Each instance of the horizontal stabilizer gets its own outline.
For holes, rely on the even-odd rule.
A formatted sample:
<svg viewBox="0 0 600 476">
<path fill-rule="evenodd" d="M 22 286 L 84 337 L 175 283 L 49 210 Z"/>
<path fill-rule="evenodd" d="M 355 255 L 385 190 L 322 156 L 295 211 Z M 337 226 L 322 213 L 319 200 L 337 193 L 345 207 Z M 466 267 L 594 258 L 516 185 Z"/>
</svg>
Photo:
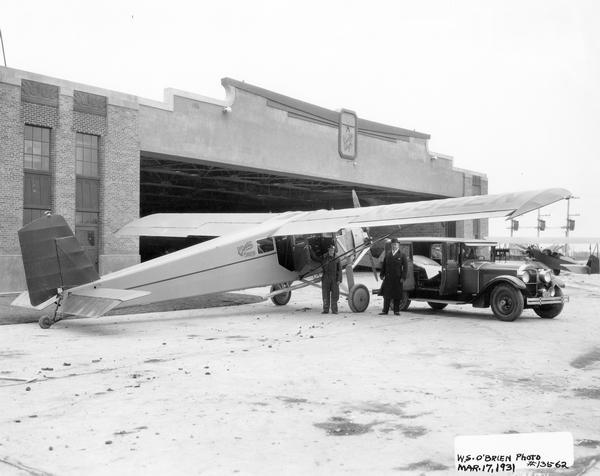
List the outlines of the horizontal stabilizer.
<svg viewBox="0 0 600 476">
<path fill-rule="evenodd" d="M 14 306 L 38 310 L 42 310 L 49 306 L 55 302 L 57 296 L 55 295 L 35 306 L 31 304 L 29 293 L 28 291 L 24 291 L 16 298 L 11 302 L 11 306 Z"/>
<path fill-rule="evenodd" d="M 123 302 L 138 298 L 150 294 L 148 291 L 138 291 L 104 288 L 86 288 L 72 292 L 67 292 L 61 304 L 60 312 L 66 314 L 84 317 L 100 317 Z"/>
</svg>

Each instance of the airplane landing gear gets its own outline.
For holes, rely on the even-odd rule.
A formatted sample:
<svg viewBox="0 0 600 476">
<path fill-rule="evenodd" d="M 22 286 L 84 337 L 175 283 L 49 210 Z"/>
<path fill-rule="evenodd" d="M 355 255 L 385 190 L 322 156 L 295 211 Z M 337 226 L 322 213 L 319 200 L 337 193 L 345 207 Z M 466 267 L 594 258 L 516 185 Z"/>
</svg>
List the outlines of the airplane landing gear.
<svg viewBox="0 0 600 476">
<path fill-rule="evenodd" d="M 276 305 L 281 306 L 288 304 L 291 298 L 291 290 L 288 290 L 289 291 L 276 294 L 271 297 L 271 301 Z M 271 286 L 271 292 L 273 292 L 284 289 L 288 288 L 289 289 L 289 285 L 286 283 L 278 283 Z"/>
<path fill-rule="evenodd" d="M 53 319 L 49 316 L 41 316 L 38 322 L 39 326 L 43 329 L 47 329 L 50 328 L 53 323 Z"/>
<path fill-rule="evenodd" d="M 56 307 L 52 316 L 46 315 L 41 317 L 38 321 L 39 326 L 43 329 L 49 329 L 52 325 L 61 320 L 65 316 L 62 314 L 59 315 L 59 309 L 61 304 L 62 296 L 60 294 L 56 303 Z"/>
<path fill-rule="evenodd" d="M 348 295 L 348 302 L 350 309 L 354 312 L 364 312 L 367 308 L 369 303 L 370 297 L 368 288 L 363 284 L 354 284 L 350 289 Z"/>
</svg>

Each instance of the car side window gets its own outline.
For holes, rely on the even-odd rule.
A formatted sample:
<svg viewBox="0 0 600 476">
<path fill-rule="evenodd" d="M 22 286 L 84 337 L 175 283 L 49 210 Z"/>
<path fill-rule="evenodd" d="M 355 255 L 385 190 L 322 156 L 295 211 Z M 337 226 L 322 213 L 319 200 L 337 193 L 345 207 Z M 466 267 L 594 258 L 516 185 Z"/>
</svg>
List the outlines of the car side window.
<svg viewBox="0 0 600 476">
<path fill-rule="evenodd" d="M 430 258 L 438 262 L 441 262 L 442 258 L 442 246 L 440 243 L 436 243 L 431 245 L 430 254 Z"/>
</svg>

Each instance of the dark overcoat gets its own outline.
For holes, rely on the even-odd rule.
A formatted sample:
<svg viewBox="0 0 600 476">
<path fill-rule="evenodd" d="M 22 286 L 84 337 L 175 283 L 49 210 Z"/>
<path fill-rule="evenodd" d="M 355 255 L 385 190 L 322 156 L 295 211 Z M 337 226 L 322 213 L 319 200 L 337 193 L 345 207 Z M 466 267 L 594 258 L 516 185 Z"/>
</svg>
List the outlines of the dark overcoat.
<svg viewBox="0 0 600 476">
<path fill-rule="evenodd" d="M 394 256 L 391 252 L 386 253 L 383 261 L 380 276 L 383 280 L 383 282 L 378 295 L 380 295 L 390 299 L 402 299 L 403 282 L 406 278 L 408 266 L 407 258 L 399 249 Z"/>
</svg>

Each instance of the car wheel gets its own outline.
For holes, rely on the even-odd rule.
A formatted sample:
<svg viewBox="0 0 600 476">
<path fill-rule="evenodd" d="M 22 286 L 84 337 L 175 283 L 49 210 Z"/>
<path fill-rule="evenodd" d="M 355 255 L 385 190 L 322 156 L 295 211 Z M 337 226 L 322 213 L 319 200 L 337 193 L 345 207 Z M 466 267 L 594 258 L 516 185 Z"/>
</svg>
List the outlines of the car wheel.
<svg viewBox="0 0 600 476">
<path fill-rule="evenodd" d="M 272 296 L 271 300 L 275 305 L 280 306 L 287 305 L 291 298 L 291 289 L 289 291 Z M 271 292 L 287 288 L 290 286 L 286 283 L 278 283 L 271 286 Z"/>
<path fill-rule="evenodd" d="M 427 302 L 428 305 L 434 310 L 441 310 L 448 306 L 447 305 L 446 303 L 432 302 Z"/>
<path fill-rule="evenodd" d="M 490 300 L 493 313 L 497 319 L 508 322 L 513 321 L 521 315 L 524 307 L 524 299 L 521 292 L 511 285 L 505 284 L 500 284 L 493 289 L 492 291 Z"/>
<path fill-rule="evenodd" d="M 350 290 L 348 296 L 348 302 L 350 309 L 354 312 L 364 312 L 367 308 L 369 303 L 370 297 L 369 291 L 367 287 L 363 284 L 355 284 Z"/>
<path fill-rule="evenodd" d="M 552 271 L 554 275 L 558 275 L 556 276 L 560 275 L 560 271 L 562 270 L 559 269 L 553 269 Z"/>
<path fill-rule="evenodd" d="M 534 312 L 539 316 L 546 319 L 551 319 L 557 316 L 561 313 L 564 306 L 563 302 L 555 304 L 550 304 L 538 306 L 533 308 Z M 555 287 L 555 296 L 559 297 L 563 295 L 562 291 L 559 287 Z"/>
<path fill-rule="evenodd" d="M 399 309 L 400 311 L 404 311 L 408 309 L 410 305 L 411 301 L 409 298 L 407 291 L 403 291 L 402 295 L 402 299 L 400 300 Z"/>
</svg>

